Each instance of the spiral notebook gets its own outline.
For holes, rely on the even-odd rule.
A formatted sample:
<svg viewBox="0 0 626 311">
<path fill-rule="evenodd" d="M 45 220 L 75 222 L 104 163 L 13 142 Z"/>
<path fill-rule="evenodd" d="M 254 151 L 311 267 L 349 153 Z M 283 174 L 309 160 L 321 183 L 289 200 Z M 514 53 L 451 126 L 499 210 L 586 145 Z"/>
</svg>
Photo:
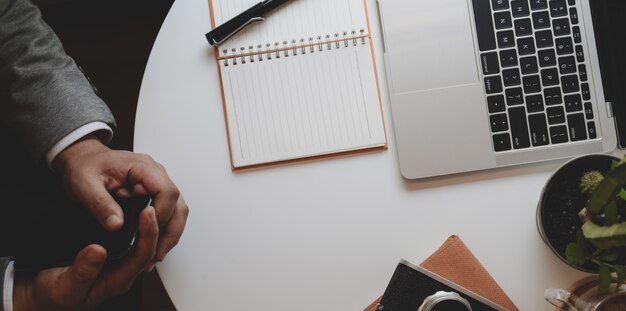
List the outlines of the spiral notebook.
<svg viewBox="0 0 626 311">
<path fill-rule="evenodd" d="M 349 153 L 369 150 L 386 149 L 387 143 L 366 4 L 364 0 L 292 0 L 267 15 L 265 22 L 253 24 L 219 47 L 217 52 L 232 168 L 236 169 L 254 166 L 341 153 Z M 209 0 L 213 27 L 221 24 L 256 4 L 259 0 Z"/>
</svg>

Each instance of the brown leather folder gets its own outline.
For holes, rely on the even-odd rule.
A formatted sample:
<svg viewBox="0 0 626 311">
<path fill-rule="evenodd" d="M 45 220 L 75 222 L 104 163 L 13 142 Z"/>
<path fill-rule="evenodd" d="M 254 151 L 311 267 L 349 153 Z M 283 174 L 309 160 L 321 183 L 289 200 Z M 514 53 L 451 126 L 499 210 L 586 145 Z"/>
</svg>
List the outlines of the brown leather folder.
<svg viewBox="0 0 626 311">
<path fill-rule="evenodd" d="M 517 311 L 519 310 L 482 265 L 462 241 L 458 236 L 451 236 L 439 249 L 426 260 L 420 264 L 420 266 L 473 292 L 499 305 L 512 311 Z M 365 308 L 365 311 L 376 311 L 377 306 L 380 302 L 380 298 Z"/>
</svg>

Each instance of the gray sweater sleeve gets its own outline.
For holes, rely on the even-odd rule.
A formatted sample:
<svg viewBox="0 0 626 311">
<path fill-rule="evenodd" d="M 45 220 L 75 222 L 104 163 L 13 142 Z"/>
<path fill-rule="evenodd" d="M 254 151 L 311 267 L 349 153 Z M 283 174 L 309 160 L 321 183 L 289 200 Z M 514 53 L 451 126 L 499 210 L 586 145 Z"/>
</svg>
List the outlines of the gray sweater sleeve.
<svg viewBox="0 0 626 311">
<path fill-rule="evenodd" d="M 88 81 L 78 68 L 72 58 L 65 54 L 63 47 L 56 35 L 42 19 L 39 9 L 28 0 L 0 0 L 0 125 L 16 134 L 35 160 L 42 161 L 47 151 L 62 138 L 83 125 L 98 121 L 103 122 L 114 128 L 114 118 L 106 105 L 96 94 Z"/>
<path fill-rule="evenodd" d="M 0 311 L 4 311 L 3 299 L 4 287 L 4 281 L 6 269 L 10 261 L 10 258 L 4 258 L 0 257 Z"/>
</svg>

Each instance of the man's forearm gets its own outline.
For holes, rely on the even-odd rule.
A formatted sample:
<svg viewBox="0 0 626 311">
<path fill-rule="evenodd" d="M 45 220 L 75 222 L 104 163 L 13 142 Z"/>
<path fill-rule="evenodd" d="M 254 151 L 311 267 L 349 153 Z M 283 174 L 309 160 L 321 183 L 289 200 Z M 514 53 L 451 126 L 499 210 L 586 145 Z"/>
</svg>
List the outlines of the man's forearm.
<svg viewBox="0 0 626 311">
<path fill-rule="evenodd" d="M 43 161 L 46 152 L 56 143 L 71 132 L 88 123 L 99 121 L 114 127 L 114 119 L 107 106 L 94 92 L 90 84 L 72 59 L 66 55 L 60 42 L 48 25 L 42 20 L 39 10 L 28 0 L 5 0 L 0 3 L 0 123 L 19 135 L 20 139 L 31 155 L 38 161 Z"/>
</svg>

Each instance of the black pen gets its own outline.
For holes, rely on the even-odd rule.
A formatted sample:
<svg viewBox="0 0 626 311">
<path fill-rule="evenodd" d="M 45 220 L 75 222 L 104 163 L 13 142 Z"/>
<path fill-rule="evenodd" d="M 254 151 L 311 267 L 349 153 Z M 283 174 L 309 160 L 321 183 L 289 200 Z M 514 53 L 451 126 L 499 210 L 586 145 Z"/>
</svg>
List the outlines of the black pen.
<svg viewBox="0 0 626 311">
<path fill-rule="evenodd" d="M 212 46 L 218 46 L 243 29 L 254 22 L 265 21 L 264 15 L 290 0 L 266 0 L 259 3 L 221 25 L 206 34 L 207 39 Z"/>
</svg>

